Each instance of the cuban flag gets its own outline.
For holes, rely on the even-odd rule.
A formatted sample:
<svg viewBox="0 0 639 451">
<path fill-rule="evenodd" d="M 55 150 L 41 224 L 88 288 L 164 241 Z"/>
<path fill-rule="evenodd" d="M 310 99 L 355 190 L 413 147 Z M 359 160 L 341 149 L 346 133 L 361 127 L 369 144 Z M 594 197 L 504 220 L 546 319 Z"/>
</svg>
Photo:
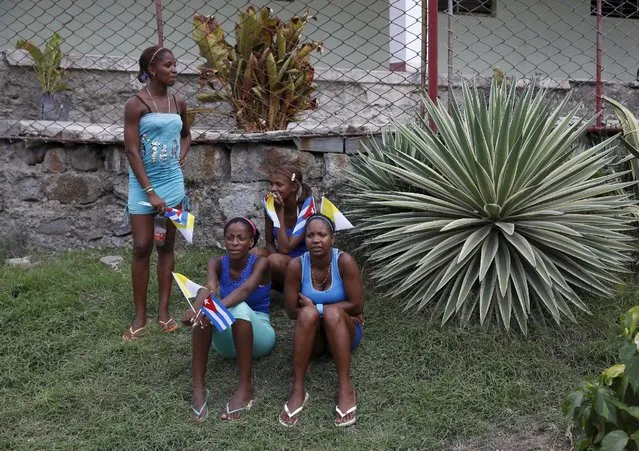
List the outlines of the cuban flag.
<svg viewBox="0 0 639 451">
<path fill-rule="evenodd" d="M 280 226 L 279 220 L 276 213 L 274 203 L 274 197 L 273 193 L 269 192 L 265 196 L 262 202 L 266 213 L 271 220 L 274 226 L 275 227 L 279 228 Z"/>
<path fill-rule="evenodd" d="M 193 240 L 193 236 L 195 217 L 191 214 L 185 211 L 168 207 L 166 210 L 165 215 L 168 218 L 173 222 L 177 229 L 184 237 L 187 241 L 192 244 Z"/>
<path fill-rule="evenodd" d="M 312 214 L 316 213 L 316 209 L 314 200 L 313 196 L 309 196 L 305 201 L 298 215 L 297 221 L 293 230 L 292 235 L 296 237 L 300 235 L 304 232 L 307 220 Z"/>
<path fill-rule="evenodd" d="M 215 327 L 220 332 L 224 331 L 234 323 L 235 319 L 228 309 L 222 304 L 223 303 L 211 294 L 205 299 L 200 311 L 205 314 L 209 320 Z"/>
</svg>

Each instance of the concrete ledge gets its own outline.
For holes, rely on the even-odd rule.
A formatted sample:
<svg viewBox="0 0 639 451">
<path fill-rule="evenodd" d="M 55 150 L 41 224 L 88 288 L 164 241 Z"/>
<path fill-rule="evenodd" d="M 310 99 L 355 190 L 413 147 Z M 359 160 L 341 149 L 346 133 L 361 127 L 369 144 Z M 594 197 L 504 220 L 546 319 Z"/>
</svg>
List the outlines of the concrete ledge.
<svg viewBox="0 0 639 451">
<path fill-rule="evenodd" d="M 349 83 L 375 83 L 398 84 L 419 84 L 419 72 L 393 72 L 384 70 L 370 71 L 359 69 L 344 69 L 315 67 L 315 80 Z M 126 56 L 88 55 L 80 55 L 68 54 L 63 57 L 62 66 L 67 69 L 97 70 L 138 73 L 138 61 L 134 58 Z M 0 52 L 4 54 L 7 63 L 12 66 L 31 67 L 33 64 L 30 56 L 27 51 L 11 49 L 1 49 Z M 195 60 L 177 60 L 178 72 L 182 74 L 195 75 L 199 74 L 198 67 L 204 63 L 203 59 Z"/>
<path fill-rule="evenodd" d="M 364 137 L 380 134 L 384 128 L 370 125 L 357 127 L 349 126 L 331 127 L 319 126 L 312 128 L 293 128 L 289 130 L 245 134 L 227 131 L 211 131 L 195 128 L 191 130 L 191 134 L 193 143 L 211 144 L 217 143 L 296 141 L 298 149 L 315 152 L 330 152 L 345 153 L 344 139 L 351 137 Z M 56 121 L 32 120 L 14 120 L 0 119 L 0 139 L 35 140 L 53 142 L 92 143 L 101 144 L 123 144 L 123 127 L 119 125 Z"/>
</svg>

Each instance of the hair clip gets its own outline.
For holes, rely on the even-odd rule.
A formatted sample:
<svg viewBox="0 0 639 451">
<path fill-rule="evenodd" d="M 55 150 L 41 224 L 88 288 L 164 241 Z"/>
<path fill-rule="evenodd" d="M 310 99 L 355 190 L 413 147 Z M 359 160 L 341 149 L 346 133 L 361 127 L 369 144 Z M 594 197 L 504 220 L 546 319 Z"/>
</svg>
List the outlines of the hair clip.
<svg viewBox="0 0 639 451">
<path fill-rule="evenodd" d="M 142 73 L 140 75 L 140 81 L 145 82 L 143 81 L 147 81 L 149 78 L 148 72 L 146 71 L 142 71 Z"/>
<path fill-rule="evenodd" d="M 291 181 L 293 182 L 294 180 L 295 182 L 296 174 L 294 171 L 291 176 Z"/>
</svg>

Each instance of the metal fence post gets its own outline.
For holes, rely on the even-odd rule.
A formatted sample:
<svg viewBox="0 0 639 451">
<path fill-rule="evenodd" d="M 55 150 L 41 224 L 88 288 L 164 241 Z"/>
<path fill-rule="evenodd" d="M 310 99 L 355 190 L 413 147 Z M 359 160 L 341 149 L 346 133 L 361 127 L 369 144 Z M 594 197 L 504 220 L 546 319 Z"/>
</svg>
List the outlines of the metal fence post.
<svg viewBox="0 0 639 451">
<path fill-rule="evenodd" d="M 163 47 L 164 37 L 163 25 L 162 12 L 162 5 L 161 0 L 155 0 L 156 14 L 157 29 L 158 37 L 158 46 Z"/>
</svg>

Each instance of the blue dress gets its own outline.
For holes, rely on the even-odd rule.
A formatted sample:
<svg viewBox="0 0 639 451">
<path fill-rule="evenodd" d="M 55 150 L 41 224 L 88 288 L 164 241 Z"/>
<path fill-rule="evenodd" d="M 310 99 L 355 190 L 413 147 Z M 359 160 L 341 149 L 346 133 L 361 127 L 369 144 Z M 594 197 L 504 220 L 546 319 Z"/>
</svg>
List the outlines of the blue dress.
<svg viewBox="0 0 639 451">
<path fill-rule="evenodd" d="M 152 112 L 143 115 L 140 119 L 139 126 L 140 143 L 139 152 L 145 171 L 156 194 L 165 201 L 168 207 L 175 207 L 184 201 L 185 194 L 183 174 L 179 163 L 180 153 L 180 136 L 183 124 L 180 115 L 176 113 L 158 113 Z M 128 209 L 130 214 L 154 214 L 153 208 L 145 205 L 140 205 L 140 202 L 148 202 L 148 197 L 129 166 Z"/>
<path fill-rule="evenodd" d="M 301 287 L 301 293 L 312 300 L 314 304 L 331 304 L 346 301 L 347 297 L 342 278 L 339 272 L 339 257 L 343 252 L 333 247 L 332 252 L 331 275 L 331 284 L 328 289 L 321 291 L 314 288 L 312 282 L 310 254 L 309 252 L 304 253 L 301 257 L 302 274 Z M 362 338 L 362 329 L 360 324 L 355 323 L 355 336 L 351 348 L 354 349 L 360 342 Z"/>
</svg>

